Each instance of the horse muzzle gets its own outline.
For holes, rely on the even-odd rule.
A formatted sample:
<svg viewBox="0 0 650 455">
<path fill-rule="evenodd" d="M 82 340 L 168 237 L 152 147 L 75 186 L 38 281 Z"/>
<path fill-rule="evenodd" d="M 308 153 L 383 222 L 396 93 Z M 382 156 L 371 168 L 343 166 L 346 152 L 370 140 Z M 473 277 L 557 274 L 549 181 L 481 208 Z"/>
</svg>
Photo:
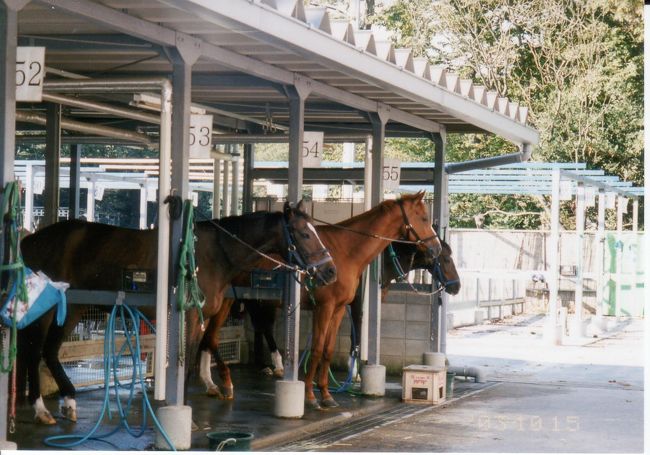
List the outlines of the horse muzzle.
<svg viewBox="0 0 650 455">
<path fill-rule="evenodd" d="M 316 286 L 323 286 L 331 284 L 337 281 L 337 271 L 335 266 L 331 260 L 317 267 L 314 267 L 308 270 L 310 277 L 315 280 Z"/>
<path fill-rule="evenodd" d="M 461 286 L 459 281 L 455 281 L 444 285 L 446 286 L 445 287 L 445 292 L 451 295 L 456 295 L 459 293 Z"/>
</svg>

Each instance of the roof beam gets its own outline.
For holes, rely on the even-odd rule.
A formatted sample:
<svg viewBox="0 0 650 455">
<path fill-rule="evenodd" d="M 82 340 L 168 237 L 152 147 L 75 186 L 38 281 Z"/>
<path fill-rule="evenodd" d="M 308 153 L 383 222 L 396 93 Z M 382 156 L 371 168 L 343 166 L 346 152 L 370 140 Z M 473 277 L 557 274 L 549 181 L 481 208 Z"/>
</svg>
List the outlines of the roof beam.
<svg viewBox="0 0 650 455">
<path fill-rule="evenodd" d="M 199 43 L 201 55 L 229 67 L 263 79 L 285 84 L 293 84 L 297 76 L 311 85 L 312 93 L 351 107 L 368 112 L 377 112 L 385 107 L 381 103 L 362 97 L 297 74 L 227 50 L 193 37 L 129 15 L 97 3 L 84 0 L 36 0 L 39 3 L 54 7 L 96 23 L 102 24 L 122 33 L 165 46 L 176 46 L 177 41 L 193 41 Z M 428 132 L 439 132 L 442 127 L 438 123 L 392 108 L 391 119 Z M 245 6 L 246 2 L 235 2 L 239 6 Z M 178 3 L 171 5 L 178 7 Z"/>
</svg>

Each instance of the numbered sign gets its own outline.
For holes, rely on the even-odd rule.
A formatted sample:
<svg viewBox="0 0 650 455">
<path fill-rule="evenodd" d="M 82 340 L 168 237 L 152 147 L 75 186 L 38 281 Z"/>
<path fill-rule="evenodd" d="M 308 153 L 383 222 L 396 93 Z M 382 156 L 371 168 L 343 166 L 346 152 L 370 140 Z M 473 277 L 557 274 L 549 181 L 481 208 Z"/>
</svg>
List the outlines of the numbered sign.
<svg viewBox="0 0 650 455">
<path fill-rule="evenodd" d="M 45 70 L 44 61 L 45 47 L 17 47 L 16 68 L 16 101 L 25 101 L 42 102 L 42 95 L 43 82 L 45 75 Z"/>
<path fill-rule="evenodd" d="M 210 158 L 210 153 L 212 141 L 212 133 L 213 115 L 208 115 L 192 114 L 190 121 L 189 141 L 191 158 Z"/>
<path fill-rule="evenodd" d="M 324 139 L 324 132 L 311 132 L 305 131 L 303 138 L 303 147 L 302 151 L 303 167 L 320 167 L 322 159 L 322 154 Z"/>
<path fill-rule="evenodd" d="M 94 191 L 93 196 L 94 194 L 94 199 L 98 201 L 102 201 L 105 189 L 103 185 L 95 183 L 94 187 Z"/>
<path fill-rule="evenodd" d="M 384 158 L 384 162 L 382 175 L 383 181 L 383 187 L 385 191 L 394 191 L 399 188 L 401 173 L 401 161 L 396 158 Z"/>
</svg>

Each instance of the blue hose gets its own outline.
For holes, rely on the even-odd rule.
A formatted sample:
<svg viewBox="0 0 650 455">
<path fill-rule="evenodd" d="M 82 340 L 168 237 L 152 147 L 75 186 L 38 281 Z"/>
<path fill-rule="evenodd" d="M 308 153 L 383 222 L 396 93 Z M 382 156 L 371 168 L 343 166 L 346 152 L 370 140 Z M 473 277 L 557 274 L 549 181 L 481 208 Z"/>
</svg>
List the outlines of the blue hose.
<svg viewBox="0 0 650 455">
<path fill-rule="evenodd" d="M 133 309 L 124 303 L 113 306 L 105 332 L 104 345 L 104 395 L 102 408 L 96 423 L 90 431 L 84 435 L 66 435 L 52 436 L 45 438 L 44 443 L 52 447 L 69 448 L 77 446 L 87 441 L 99 441 L 114 445 L 104 440 L 123 428 L 133 437 L 138 438 L 143 435 L 147 428 L 147 416 L 150 412 L 155 426 L 163 437 L 171 450 L 175 451 L 174 445 L 156 417 L 146 392 L 145 375 L 142 369 L 140 336 L 139 332 L 140 322 L 144 321 L 155 333 L 155 329 L 148 319 L 137 309 Z M 118 378 L 119 360 L 129 353 L 133 367 L 127 402 L 124 406 L 119 396 L 118 388 L 123 387 Z M 136 387 L 139 383 L 142 390 L 142 421 L 139 428 L 132 428 L 127 421 L 134 398 Z M 119 418 L 119 425 L 104 434 L 95 435 L 106 414 L 112 421 L 112 413 L 110 407 L 110 393 L 113 387 Z M 126 341 L 116 353 L 115 346 L 116 320 L 118 313 L 121 324 L 117 329 L 122 328 Z M 114 379 L 111 385 L 111 372 Z M 132 324 L 128 324 L 127 315 Z"/>
</svg>

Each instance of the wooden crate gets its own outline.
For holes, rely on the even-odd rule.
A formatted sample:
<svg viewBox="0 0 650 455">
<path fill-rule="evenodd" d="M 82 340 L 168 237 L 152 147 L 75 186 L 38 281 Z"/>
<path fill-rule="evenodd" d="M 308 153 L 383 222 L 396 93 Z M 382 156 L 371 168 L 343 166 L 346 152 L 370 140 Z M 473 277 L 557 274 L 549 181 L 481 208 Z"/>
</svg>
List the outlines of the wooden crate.
<svg viewBox="0 0 650 455">
<path fill-rule="evenodd" d="M 409 365 L 403 369 L 402 385 L 403 391 L 402 399 L 406 402 L 411 403 L 436 404 L 444 402 L 446 395 L 446 368 L 438 368 L 426 365 Z"/>
</svg>

